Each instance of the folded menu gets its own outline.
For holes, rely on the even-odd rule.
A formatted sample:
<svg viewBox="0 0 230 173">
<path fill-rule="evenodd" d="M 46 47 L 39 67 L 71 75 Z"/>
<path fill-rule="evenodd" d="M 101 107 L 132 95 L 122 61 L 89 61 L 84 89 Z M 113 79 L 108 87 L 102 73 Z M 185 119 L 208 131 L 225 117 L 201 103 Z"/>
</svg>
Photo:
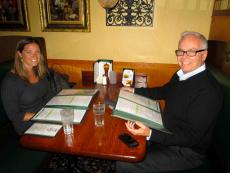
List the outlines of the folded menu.
<svg viewBox="0 0 230 173">
<path fill-rule="evenodd" d="M 162 120 L 160 109 L 159 102 L 139 95 L 124 91 L 120 90 L 118 99 L 114 110 L 112 114 L 113 116 L 128 120 L 135 121 L 139 121 L 143 123 L 152 128 L 169 133 L 171 133 L 166 129 L 165 129 L 163 125 Z"/>
<path fill-rule="evenodd" d="M 45 107 L 56 108 L 65 108 L 82 109 L 87 109 L 89 105 L 92 98 L 92 96 L 84 95 L 56 95 L 58 96 L 54 96 L 45 106 Z"/>
<path fill-rule="evenodd" d="M 61 90 L 58 94 L 59 95 L 90 95 L 92 96 L 98 92 L 98 89 L 65 89 Z"/>
<path fill-rule="evenodd" d="M 61 119 L 60 110 L 63 108 L 53 108 L 45 107 L 43 108 L 31 119 L 37 121 L 41 121 L 61 123 Z M 87 110 L 85 109 L 74 109 L 74 118 L 73 123 L 75 124 L 79 124 L 82 120 Z"/>
<path fill-rule="evenodd" d="M 57 134 L 60 129 L 61 129 L 62 125 L 58 124 L 54 124 L 38 123 L 34 123 L 33 125 L 28 128 L 25 132 L 25 134 L 39 135 L 44 136 L 53 137 Z"/>
</svg>

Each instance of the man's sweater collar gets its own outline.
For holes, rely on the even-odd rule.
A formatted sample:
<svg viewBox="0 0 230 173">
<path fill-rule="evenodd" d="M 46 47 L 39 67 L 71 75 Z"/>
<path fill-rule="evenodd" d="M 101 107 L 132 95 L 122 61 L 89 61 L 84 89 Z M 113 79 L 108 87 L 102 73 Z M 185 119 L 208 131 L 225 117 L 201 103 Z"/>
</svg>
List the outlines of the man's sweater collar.
<svg viewBox="0 0 230 173">
<path fill-rule="evenodd" d="M 188 73 L 184 74 L 182 70 L 180 69 L 177 73 L 178 76 L 180 81 L 186 80 L 191 77 L 205 70 L 206 69 L 206 65 L 204 63 L 203 65 L 196 69 Z"/>
</svg>

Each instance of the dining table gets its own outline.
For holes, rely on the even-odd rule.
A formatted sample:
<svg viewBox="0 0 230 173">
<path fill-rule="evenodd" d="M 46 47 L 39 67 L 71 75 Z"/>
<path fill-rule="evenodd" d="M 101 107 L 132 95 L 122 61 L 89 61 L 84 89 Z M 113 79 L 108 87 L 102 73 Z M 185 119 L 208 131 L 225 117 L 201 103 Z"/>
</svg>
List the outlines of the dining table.
<svg viewBox="0 0 230 173">
<path fill-rule="evenodd" d="M 135 136 L 128 132 L 125 125 L 126 120 L 112 116 L 114 106 L 115 106 L 121 85 L 117 84 L 112 85 L 110 84 L 104 85 L 100 84 L 96 84 L 91 82 L 92 83 L 81 83 L 76 85 L 75 88 L 84 89 L 89 89 L 93 88 L 98 90 L 97 94 L 94 95 L 90 103 L 87 111 L 82 121 L 78 124 L 74 124 L 74 130 L 73 134 L 69 135 L 65 135 L 62 128 L 54 137 L 41 136 L 35 135 L 25 134 L 20 137 L 20 141 L 21 145 L 27 148 L 37 150 L 81 156 L 100 158 L 106 159 L 123 161 L 130 162 L 137 162 L 143 160 L 145 156 L 146 150 L 146 137 L 140 136 Z M 94 125 L 93 103 L 97 102 L 104 102 L 106 106 L 105 110 L 104 119 L 104 124 L 101 128 Z M 128 133 L 137 141 L 139 145 L 135 147 L 130 148 L 124 143 L 119 139 L 119 135 L 124 133 Z"/>
</svg>

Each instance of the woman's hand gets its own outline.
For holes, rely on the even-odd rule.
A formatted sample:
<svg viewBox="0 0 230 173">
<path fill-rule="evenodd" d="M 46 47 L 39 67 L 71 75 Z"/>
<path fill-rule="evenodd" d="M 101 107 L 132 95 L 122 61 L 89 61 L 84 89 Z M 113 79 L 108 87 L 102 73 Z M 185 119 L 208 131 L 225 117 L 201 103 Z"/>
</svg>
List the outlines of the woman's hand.
<svg viewBox="0 0 230 173">
<path fill-rule="evenodd" d="M 151 131 L 149 127 L 145 126 L 143 123 L 139 122 L 137 122 L 127 121 L 125 124 L 129 132 L 130 132 L 135 135 L 138 135 L 148 137 L 150 136 L 150 131 Z"/>
<path fill-rule="evenodd" d="M 25 114 L 23 118 L 23 121 L 27 121 L 31 120 L 31 119 L 35 114 L 36 113 L 28 112 L 26 113 Z"/>
<path fill-rule="evenodd" d="M 120 88 L 120 90 L 127 91 L 133 93 L 134 93 L 134 88 L 130 87 L 124 87 Z"/>
</svg>

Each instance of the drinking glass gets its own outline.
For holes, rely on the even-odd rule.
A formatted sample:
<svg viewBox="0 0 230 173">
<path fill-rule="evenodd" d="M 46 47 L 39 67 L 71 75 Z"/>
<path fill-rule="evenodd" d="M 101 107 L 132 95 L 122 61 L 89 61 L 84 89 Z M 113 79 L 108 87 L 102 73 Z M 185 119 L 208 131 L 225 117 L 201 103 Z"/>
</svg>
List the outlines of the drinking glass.
<svg viewBox="0 0 230 173">
<path fill-rule="evenodd" d="M 61 109 L 60 112 L 62 122 L 63 126 L 64 133 L 68 135 L 71 134 L 73 134 L 73 127 L 74 113 L 74 109 Z"/>
<path fill-rule="evenodd" d="M 95 126 L 99 127 L 104 125 L 104 118 L 105 108 L 105 104 L 100 102 L 94 104 L 93 105 L 94 120 Z"/>
</svg>

